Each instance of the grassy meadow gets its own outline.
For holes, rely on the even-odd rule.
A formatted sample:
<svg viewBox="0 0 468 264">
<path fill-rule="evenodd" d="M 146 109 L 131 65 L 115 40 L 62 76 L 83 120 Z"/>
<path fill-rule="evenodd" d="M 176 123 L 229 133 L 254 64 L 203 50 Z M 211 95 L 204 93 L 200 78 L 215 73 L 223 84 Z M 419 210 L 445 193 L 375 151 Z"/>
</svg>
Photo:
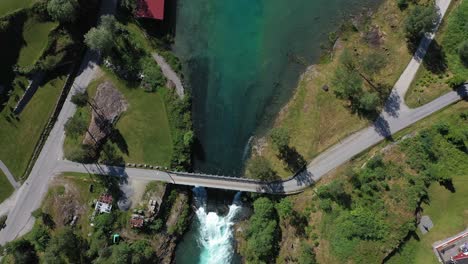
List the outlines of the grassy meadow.
<svg viewBox="0 0 468 264">
<path fill-rule="evenodd" d="M 7 107 L 0 114 L 0 149 L 0 158 L 8 167 L 17 180 L 22 178 L 28 164 L 30 158 L 38 140 L 47 122 L 49 117 L 52 112 L 65 81 L 65 77 L 61 76 L 48 82 L 39 88 L 34 96 L 17 119 L 11 116 L 8 110 L 6 112 Z M 15 106 L 14 97 L 12 96 L 8 106 Z M 15 90 L 19 96 L 23 93 L 19 88 Z"/>
<path fill-rule="evenodd" d="M 464 0 L 453 1 L 449 10 L 450 12 L 439 29 L 439 33 L 429 49 L 424 62 L 410 88 L 405 99 L 407 104 L 411 107 L 417 107 L 431 101 L 441 95 L 453 89 L 447 83 L 448 80 L 457 76 L 468 82 L 468 67 L 462 64 L 458 54 L 458 47 L 460 43 L 468 38 L 468 25 L 466 17 L 468 17 L 468 1 Z"/>
</svg>

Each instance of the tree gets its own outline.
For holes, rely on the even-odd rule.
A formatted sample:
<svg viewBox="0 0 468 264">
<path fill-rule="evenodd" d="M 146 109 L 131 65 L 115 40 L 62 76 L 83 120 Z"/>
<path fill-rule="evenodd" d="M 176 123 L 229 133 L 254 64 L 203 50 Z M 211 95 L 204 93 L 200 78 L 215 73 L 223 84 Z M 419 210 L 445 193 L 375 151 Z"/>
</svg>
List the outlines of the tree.
<svg viewBox="0 0 468 264">
<path fill-rule="evenodd" d="M 148 59 L 143 62 L 143 74 L 142 85 L 145 89 L 147 91 L 154 91 L 155 89 L 163 86 L 165 82 L 165 78 L 162 74 L 161 70 L 154 60 Z"/>
<path fill-rule="evenodd" d="M 362 79 L 356 71 L 347 69 L 343 67 L 339 67 L 336 71 L 330 83 L 333 85 L 334 92 L 337 97 L 341 99 L 346 99 L 352 101 L 357 98 L 362 94 Z"/>
<path fill-rule="evenodd" d="M 461 60 L 463 64 L 467 67 L 468 67 L 468 40 L 464 40 L 460 45 L 458 49 L 458 53 Z"/>
<path fill-rule="evenodd" d="M 415 6 L 411 11 L 409 15 L 405 21 L 404 26 L 406 36 L 411 42 L 419 40 L 426 32 L 432 32 L 435 28 L 439 19 L 439 15 L 435 5 L 431 5 L 426 7 L 422 6 Z"/>
<path fill-rule="evenodd" d="M 271 132 L 270 137 L 271 139 L 273 144 L 277 147 L 280 152 L 283 152 L 289 145 L 290 140 L 290 136 L 285 128 L 274 128 Z"/>
<path fill-rule="evenodd" d="M 46 248 L 50 240 L 50 235 L 48 229 L 43 225 L 40 224 L 35 226 L 32 230 L 30 234 L 32 242 L 35 246 L 36 250 L 40 251 L 44 251 Z"/>
<path fill-rule="evenodd" d="M 366 74 L 375 74 L 379 72 L 385 65 L 386 63 L 386 59 L 384 55 L 383 54 L 378 52 L 373 52 L 375 53 L 371 53 L 364 58 L 362 62 L 362 68 Z"/>
<path fill-rule="evenodd" d="M 85 35 L 85 42 L 88 47 L 93 50 L 101 52 L 106 54 L 114 47 L 116 34 L 120 26 L 114 17 L 110 15 L 106 15 L 101 18 L 101 22 L 99 26 L 91 28 Z"/>
<path fill-rule="evenodd" d="M 38 258 L 35 250 L 33 244 L 32 246 L 31 242 L 23 238 L 21 239 L 10 242 L 5 245 L 5 249 L 7 254 L 12 256 L 14 260 L 14 263 L 19 264 L 23 264 L 38 263 Z"/>
<path fill-rule="evenodd" d="M 304 242 L 301 245 L 301 252 L 298 259 L 298 263 L 301 264 L 316 264 L 317 262 L 315 253 L 311 247 Z"/>
<path fill-rule="evenodd" d="M 249 263 L 263 263 L 261 262 L 269 263 L 274 259 L 275 253 L 278 247 L 277 241 L 278 231 L 274 205 L 271 200 L 265 197 L 260 197 L 253 204 L 254 212 L 249 222 L 250 224 L 246 234 L 247 240 L 246 257 Z"/>
<path fill-rule="evenodd" d="M 286 219 L 290 218 L 293 214 L 294 210 L 293 211 L 293 206 L 291 200 L 288 198 L 282 198 L 280 202 L 275 205 L 276 209 L 281 219 Z"/>
<path fill-rule="evenodd" d="M 148 241 L 144 240 L 137 240 L 137 241 L 133 243 L 130 247 L 132 251 L 132 255 L 131 260 L 132 263 L 152 263 L 155 261 L 153 261 L 155 253 L 151 246 L 151 245 Z"/>
<path fill-rule="evenodd" d="M 49 15 L 55 20 L 62 22 L 72 22 L 76 19 L 77 15 L 78 8 L 78 4 L 77 0 L 50 0 L 48 3 L 47 8 Z"/>
<path fill-rule="evenodd" d="M 105 54 L 109 52 L 112 48 L 114 45 L 113 34 L 112 36 L 111 32 L 101 27 L 96 28 L 92 27 L 85 35 L 85 40 L 84 40 L 86 44 L 90 49 L 101 52 Z"/>
<path fill-rule="evenodd" d="M 375 112 L 380 102 L 379 96 L 375 93 L 365 92 L 359 99 L 359 109 L 365 112 Z"/>
<path fill-rule="evenodd" d="M 64 127 L 67 134 L 73 137 L 76 137 L 83 134 L 87 130 L 87 126 L 86 122 L 83 117 L 82 118 L 79 114 L 75 114 L 75 115 L 69 118 Z"/>
<path fill-rule="evenodd" d="M 195 136 L 193 131 L 191 130 L 190 130 L 186 132 L 185 131 L 183 139 L 184 143 L 185 146 L 190 147 L 191 147 L 194 141 Z"/>
<path fill-rule="evenodd" d="M 54 235 L 50 241 L 45 253 L 47 259 L 54 260 L 54 263 L 79 263 L 82 256 L 81 254 L 84 253 L 83 246 L 84 241 L 79 237 L 69 228 L 65 228 L 60 230 Z M 51 262 L 46 261 L 47 264 Z"/>
<path fill-rule="evenodd" d="M 129 12 L 133 13 L 136 9 L 137 5 L 136 0 L 122 0 L 120 3 L 120 4 L 123 8 L 128 10 Z"/>
<path fill-rule="evenodd" d="M 247 167 L 248 172 L 254 177 L 261 180 L 266 181 L 274 179 L 276 175 L 275 171 L 271 168 L 271 165 L 269 161 L 265 158 L 261 156 L 256 156 L 250 161 Z"/>
<path fill-rule="evenodd" d="M 81 107 L 85 106 L 88 102 L 88 94 L 85 90 L 85 92 L 79 92 L 73 95 L 71 99 L 71 102 L 80 107 Z"/>
<path fill-rule="evenodd" d="M 4 228 L 6 225 L 7 215 L 4 215 L 0 216 L 0 230 Z"/>
</svg>

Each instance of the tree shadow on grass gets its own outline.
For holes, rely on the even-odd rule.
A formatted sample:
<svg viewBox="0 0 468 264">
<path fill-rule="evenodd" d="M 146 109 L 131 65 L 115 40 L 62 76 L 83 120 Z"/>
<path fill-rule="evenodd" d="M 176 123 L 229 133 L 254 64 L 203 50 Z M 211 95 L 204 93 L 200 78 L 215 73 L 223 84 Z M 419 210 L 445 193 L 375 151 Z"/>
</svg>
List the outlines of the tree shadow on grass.
<svg viewBox="0 0 468 264">
<path fill-rule="evenodd" d="M 127 155 L 129 155 L 128 145 L 125 139 L 122 135 L 118 129 L 114 128 L 111 133 L 109 137 L 109 140 L 113 143 L 115 143 L 121 152 Z"/>
<path fill-rule="evenodd" d="M 439 184 L 448 190 L 452 193 L 455 193 L 456 191 L 456 189 L 454 185 L 453 186 L 453 182 L 452 179 L 449 179 L 441 181 L 440 180 Z"/>
<path fill-rule="evenodd" d="M 284 161 L 287 165 L 288 170 L 294 173 L 295 173 L 303 169 L 306 164 L 306 162 L 303 156 L 299 153 L 297 151 L 295 147 L 291 147 L 287 146 L 281 150 L 278 156 L 278 158 L 279 158 Z"/>
<path fill-rule="evenodd" d="M 447 68 L 447 63 L 445 51 L 443 49 L 436 40 L 433 40 L 432 44 L 431 44 L 423 61 L 423 63 L 426 68 L 426 69 L 435 74 L 440 74 L 445 72 Z"/>
</svg>

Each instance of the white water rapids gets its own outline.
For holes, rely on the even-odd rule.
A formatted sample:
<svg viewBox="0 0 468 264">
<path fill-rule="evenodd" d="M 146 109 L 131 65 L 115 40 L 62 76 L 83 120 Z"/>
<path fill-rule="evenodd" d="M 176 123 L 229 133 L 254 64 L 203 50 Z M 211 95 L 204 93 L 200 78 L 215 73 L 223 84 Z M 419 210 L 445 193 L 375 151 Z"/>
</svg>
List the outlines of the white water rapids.
<svg viewBox="0 0 468 264">
<path fill-rule="evenodd" d="M 199 222 L 198 237 L 198 242 L 201 248 L 199 259 L 199 264 L 227 264 L 231 263 L 234 254 L 232 225 L 234 225 L 234 218 L 241 208 L 240 203 L 240 192 L 235 195 L 233 204 L 229 206 L 229 213 L 225 216 L 220 216 L 213 212 L 206 212 L 206 190 L 203 188 L 197 187 L 193 189 L 195 198 L 195 202 L 198 208 L 196 212 L 197 221 Z"/>
</svg>

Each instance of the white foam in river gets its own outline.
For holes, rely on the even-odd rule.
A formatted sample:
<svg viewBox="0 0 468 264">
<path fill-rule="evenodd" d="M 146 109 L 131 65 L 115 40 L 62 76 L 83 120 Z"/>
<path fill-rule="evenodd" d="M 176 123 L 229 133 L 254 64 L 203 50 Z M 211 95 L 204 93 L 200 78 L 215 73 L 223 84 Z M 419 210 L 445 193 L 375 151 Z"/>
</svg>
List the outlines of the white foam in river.
<svg viewBox="0 0 468 264">
<path fill-rule="evenodd" d="M 233 236 L 232 227 L 234 224 L 234 219 L 237 213 L 241 208 L 239 201 L 240 193 L 236 194 L 233 204 L 229 206 L 229 213 L 225 216 L 220 216 L 213 212 L 205 212 L 206 196 L 206 191 L 202 190 L 194 190 L 195 196 L 199 207 L 196 212 L 197 219 L 199 222 L 199 231 L 198 242 L 202 249 L 199 263 L 204 264 L 227 264 L 231 263 L 234 251 L 233 246 Z"/>
</svg>

